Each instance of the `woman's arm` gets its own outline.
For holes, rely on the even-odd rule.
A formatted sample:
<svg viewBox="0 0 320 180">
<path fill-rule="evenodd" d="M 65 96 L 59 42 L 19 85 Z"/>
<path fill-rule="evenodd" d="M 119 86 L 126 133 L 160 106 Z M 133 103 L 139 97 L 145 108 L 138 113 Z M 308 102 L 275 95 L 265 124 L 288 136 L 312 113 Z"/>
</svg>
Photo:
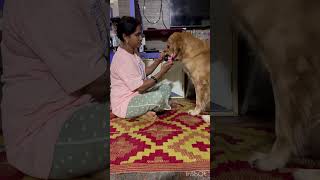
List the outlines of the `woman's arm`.
<svg viewBox="0 0 320 180">
<path fill-rule="evenodd" d="M 144 80 L 142 85 L 134 91 L 138 91 L 140 94 L 144 92 L 148 89 L 155 85 L 157 82 L 155 80 L 151 79 L 146 79 L 148 80 Z M 166 73 L 163 71 L 161 71 L 155 75 L 153 76 L 158 80 Z"/>
<path fill-rule="evenodd" d="M 146 66 L 145 71 L 147 76 L 151 74 L 158 66 L 163 60 L 163 52 L 161 52 L 160 55 L 159 59 L 156 59 L 150 66 Z"/>
<path fill-rule="evenodd" d="M 138 91 L 140 94 L 144 92 L 148 89 L 153 86 L 157 83 L 154 79 L 146 79 L 148 80 L 144 80 L 142 85 L 134 91 Z M 163 64 L 160 71 L 155 75 L 154 76 L 155 79 L 158 80 L 172 67 L 173 63 L 166 63 L 164 64 Z"/>
</svg>

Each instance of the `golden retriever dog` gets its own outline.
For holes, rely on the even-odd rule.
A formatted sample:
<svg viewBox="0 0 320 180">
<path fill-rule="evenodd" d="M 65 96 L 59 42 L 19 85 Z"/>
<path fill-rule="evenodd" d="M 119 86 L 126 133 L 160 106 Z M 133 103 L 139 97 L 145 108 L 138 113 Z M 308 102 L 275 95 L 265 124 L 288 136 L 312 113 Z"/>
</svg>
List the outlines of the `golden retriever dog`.
<svg viewBox="0 0 320 180">
<path fill-rule="evenodd" d="M 235 27 L 246 35 L 249 43 L 259 52 L 261 58 L 269 72 L 275 99 L 275 128 L 276 138 L 271 151 L 267 154 L 256 154 L 250 160 L 251 164 L 262 170 L 271 170 L 284 167 L 292 156 L 301 157 L 316 158 L 320 158 L 320 58 L 320 13 L 319 9 L 320 5 L 320 1 L 314 0 L 284 0 L 280 1 L 276 0 L 232 0 L 232 10 L 234 23 Z M 320 174 L 318 170 L 300 170 L 295 173 L 295 179 L 320 179 Z"/>
<path fill-rule="evenodd" d="M 195 88 L 196 98 L 196 104 L 195 109 L 188 111 L 192 115 L 198 115 L 206 110 L 210 107 L 210 47 L 208 42 L 200 40 L 188 32 L 175 32 L 168 38 L 167 45 L 167 49 L 165 50 L 165 54 L 173 55 L 175 61 L 179 61 L 183 64 L 184 70 L 193 83 Z M 210 122 L 210 115 L 202 115 L 202 117 L 206 122 Z"/>
</svg>

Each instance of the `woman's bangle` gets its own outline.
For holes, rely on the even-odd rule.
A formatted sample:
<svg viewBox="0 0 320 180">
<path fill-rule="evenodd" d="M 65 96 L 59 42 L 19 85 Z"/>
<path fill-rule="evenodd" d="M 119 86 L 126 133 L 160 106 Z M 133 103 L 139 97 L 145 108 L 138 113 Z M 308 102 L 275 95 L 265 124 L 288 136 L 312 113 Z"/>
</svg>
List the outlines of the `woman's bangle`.
<svg viewBox="0 0 320 180">
<path fill-rule="evenodd" d="M 156 82 L 154 83 L 158 83 L 158 80 L 153 76 L 151 76 L 151 80 L 152 79 Z"/>
</svg>

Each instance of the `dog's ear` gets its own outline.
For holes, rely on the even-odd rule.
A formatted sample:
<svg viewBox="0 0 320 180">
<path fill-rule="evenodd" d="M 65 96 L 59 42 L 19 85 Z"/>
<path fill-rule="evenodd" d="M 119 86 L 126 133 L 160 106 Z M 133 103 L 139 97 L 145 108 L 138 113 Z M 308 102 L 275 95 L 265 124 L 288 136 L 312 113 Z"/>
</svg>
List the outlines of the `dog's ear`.
<svg viewBox="0 0 320 180">
<path fill-rule="evenodd" d="M 169 38 L 168 41 L 169 47 L 170 45 L 169 49 L 180 58 L 182 58 L 181 56 L 184 44 L 183 46 L 183 39 L 184 33 L 178 32 L 173 33 Z"/>
<path fill-rule="evenodd" d="M 176 54 L 180 55 L 183 53 L 181 53 L 184 48 L 183 33 L 177 33 L 175 37 L 174 42 L 175 43 L 174 46 L 174 50 Z"/>
</svg>

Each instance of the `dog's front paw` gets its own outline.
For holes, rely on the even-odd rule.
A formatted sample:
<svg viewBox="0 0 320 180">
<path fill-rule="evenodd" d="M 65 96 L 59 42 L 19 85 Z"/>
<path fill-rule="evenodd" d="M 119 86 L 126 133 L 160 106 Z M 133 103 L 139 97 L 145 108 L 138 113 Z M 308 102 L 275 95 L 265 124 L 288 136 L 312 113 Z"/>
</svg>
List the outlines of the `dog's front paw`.
<svg viewBox="0 0 320 180">
<path fill-rule="evenodd" d="M 250 156 L 249 162 L 251 165 L 252 166 L 260 170 L 267 171 L 271 171 L 280 168 L 284 167 L 286 162 L 285 162 L 281 159 L 277 159 L 273 158 L 270 156 L 266 154 L 255 152 L 251 158 Z"/>
<path fill-rule="evenodd" d="M 200 114 L 200 110 L 196 109 L 192 109 L 194 110 L 189 110 L 188 113 L 193 116 L 199 115 Z"/>
<path fill-rule="evenodd" d="M 256 161 L 257 160 L 263 159 L 267 157 L 267 155 L 263 153 L 258 152 L 254 152 L 253 155 L 250 156 L 248 161 L 252 167 Z"/>
</svg>

